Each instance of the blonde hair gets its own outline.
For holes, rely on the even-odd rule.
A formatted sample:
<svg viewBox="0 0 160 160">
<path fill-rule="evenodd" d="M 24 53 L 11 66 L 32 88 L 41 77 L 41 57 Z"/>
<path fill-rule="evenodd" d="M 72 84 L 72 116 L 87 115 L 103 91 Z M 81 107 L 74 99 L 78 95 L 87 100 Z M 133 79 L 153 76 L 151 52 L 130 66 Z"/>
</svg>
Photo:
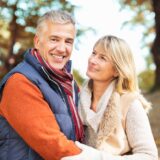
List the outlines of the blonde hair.
<svg viewBox="0 0 160 160">
<path fill-rule="evenodd" d="M 48 20 L 54 23 L 65 24 L 69 23 L 73 24 L 74 27 L 75 25 L 75 21 L 73 17 L 66 11 L 58 10 L 52 10 L 48 12 L 47 12 L 41 17 L 38 19 L 37 23 L 36 34 L 38 34 L 45 25 L 44 21 L 45 23 Z"/>
<path fill-rule="evenodd" d="M 99 39 L 96 43 L 94 47 L 98 46 L 96 45 L 101 45 L 104 49 L 106 53 L 106 55 L 111 62 L 113 62 L 114 65 L 118 73 L 117 82 L 116 88 L 117 92 L 122 93 L 129 91 L 134 92 L 138 91 L 139 93 L 138 83 L 136 73 L 136 69 L 133 56 L 130 48 L 126 42 L 124 40 L 114 36 L 108 35 L 110 36 L 105 36 Z"/>
</svg>

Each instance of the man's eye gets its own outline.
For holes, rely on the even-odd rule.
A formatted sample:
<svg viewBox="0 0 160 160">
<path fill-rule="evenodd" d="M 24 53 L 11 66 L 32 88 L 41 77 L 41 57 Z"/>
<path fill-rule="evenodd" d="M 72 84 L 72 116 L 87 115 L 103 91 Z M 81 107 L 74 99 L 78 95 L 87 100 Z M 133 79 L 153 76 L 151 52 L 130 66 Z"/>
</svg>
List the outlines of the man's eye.
<svg viewBox="0 0 160 160">
<path fill-rule="evenodd" d="M 52 38 L 51 41 L 56 42 L 57 40 L 58 39 Z"/>
<path fill-rule="evenodd" d="M 73 41 L 68 41 L 70 40 L 66 41 L 67 44 L 73 44 Z"/>
<path fill-rule="evenodd" d="M 49 39 L 51 40 L 49 41 L 53 42 L 57 42 L 58 40 L 58 39 L 53 37 Z"/>
</svg>

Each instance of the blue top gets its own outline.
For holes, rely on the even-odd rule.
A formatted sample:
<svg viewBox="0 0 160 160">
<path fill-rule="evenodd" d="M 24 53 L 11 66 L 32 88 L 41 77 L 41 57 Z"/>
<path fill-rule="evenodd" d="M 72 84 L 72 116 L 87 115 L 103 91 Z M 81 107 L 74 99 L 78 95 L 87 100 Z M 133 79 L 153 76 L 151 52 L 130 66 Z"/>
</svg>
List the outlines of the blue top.
<svg viewBox="0 0 160 160">
<path fill-rule="evenodd" d="M 16 73 L 18 73 L 22 74 L 38 87 L 42 93 L 44 97 L 44 99 L 49 105 L 56 118 L 57 122 L 59 125 L 61 131 L 65 134 L 68 139 L 75 141 L 75 131 L 73 122 L 68 101 L 62 87 L 50 82 L 44 73 L 41 65 L 37 60 L 35 57 L 30 54 L 30 50 L 28 50 L 25 54 L 24 59 L 21 63 L 14 68 L 5 76 L 1 82 L 0 87 L 0 94 L 2 94 L 3 88 L 5 84 L 9 77 Z M 42 160 L 42 159 L 34 150 L 30 148 L 18 134 L 10 125 L 6 120 L 5 117 L 0 116 L 0 160 Z M 76 106 L 78 106 L 78 88 L 76 84 L 76 82 L 74 86 L 75 102 Z M 69 62 L 68 69 L 69 71 L 70 69 L 70 64 Z"/>
</svg>

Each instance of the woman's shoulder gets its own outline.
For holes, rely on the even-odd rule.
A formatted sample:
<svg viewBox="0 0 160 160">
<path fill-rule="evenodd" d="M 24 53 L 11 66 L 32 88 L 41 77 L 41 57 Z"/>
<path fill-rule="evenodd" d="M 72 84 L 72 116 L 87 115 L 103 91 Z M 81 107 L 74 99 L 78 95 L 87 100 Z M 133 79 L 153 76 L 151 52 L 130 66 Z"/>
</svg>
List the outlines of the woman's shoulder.
<svg viewBox="0 0 160 160">
<path fill-rule="evenodd" d="M 139 106 L 144 108 L 147 113 L 151 108 L 151 104 L 141 93 L 135 92 L 127 92 L 125 93 L 120 96 L 121 98 L 121 103 L 123 107 L 127 107 L 129 109 L 130 106 Z"/>
</svg>

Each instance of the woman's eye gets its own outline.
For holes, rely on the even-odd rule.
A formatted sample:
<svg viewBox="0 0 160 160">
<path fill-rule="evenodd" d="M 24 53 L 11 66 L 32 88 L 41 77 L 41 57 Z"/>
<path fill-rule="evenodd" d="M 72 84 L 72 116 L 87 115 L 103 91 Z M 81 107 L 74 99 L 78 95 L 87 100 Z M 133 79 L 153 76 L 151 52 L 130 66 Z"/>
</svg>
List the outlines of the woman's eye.
<svg viewBox="0 0 160 160">
<path fill-rule="evenodd" d="M 103 57 L 100 57 L 101 60 L 106 60 L 105 57 L 101 56 Z"/>
</svg>

